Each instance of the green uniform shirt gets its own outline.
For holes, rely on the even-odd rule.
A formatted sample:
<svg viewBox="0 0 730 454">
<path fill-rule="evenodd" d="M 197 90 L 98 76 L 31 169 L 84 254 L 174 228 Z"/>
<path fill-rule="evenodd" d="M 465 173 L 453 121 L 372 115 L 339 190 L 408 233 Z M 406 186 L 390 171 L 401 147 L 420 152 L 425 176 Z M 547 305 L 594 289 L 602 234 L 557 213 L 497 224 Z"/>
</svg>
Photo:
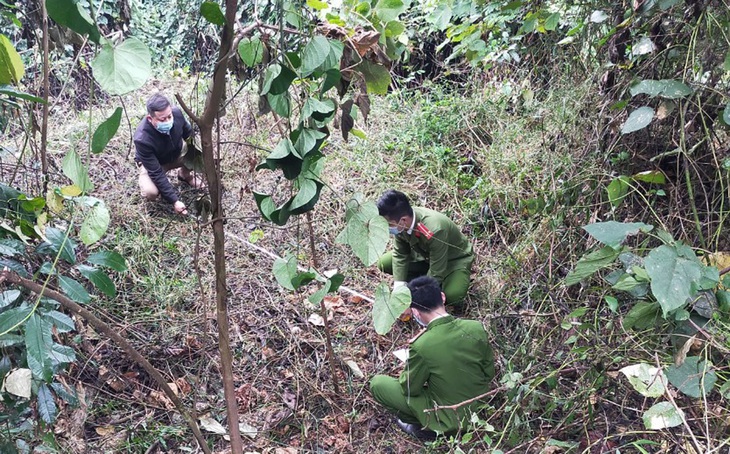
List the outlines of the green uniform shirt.
<svg viewBox="0 0 730 454">
<path fill-rule="evenodd" d="M 427 275 L 432 277 L 442 284 L 445 278 L 453 271 L 457 269 L 470 269 L 474 258 L 471 244 L 461 232 L 457 225 L 443 214 L 426 208 L 413 207 L 415 220 L 414 227 L 410 234 L 406 231 L 395 235 L 392 264 L 394 281 L 407 281 L 409 262 L 425 261 L 430 265 Z"/>
<path fill-rule="evenodd" d="M 473 320 L 456 319 L 452 316 L 448 315 L 431 321 L 425 332 L 415 339 L 410 346 L 407 364 L 399 380 L 408 405 L 424 427 L 428 429 L 448 433 L 459 429 L 464 421 L 469 422 L 470 412 L 478 403 L 463 406 L 456 410 L 440 410 L 436 412 L 423 413 L 424 409 L 432 408 L 436 405 L 454 405 L 487 392 L 491 381 L 495 374 L 493 352 L 488 342 L 487 335 L 481 323 Z"/>
</svg>

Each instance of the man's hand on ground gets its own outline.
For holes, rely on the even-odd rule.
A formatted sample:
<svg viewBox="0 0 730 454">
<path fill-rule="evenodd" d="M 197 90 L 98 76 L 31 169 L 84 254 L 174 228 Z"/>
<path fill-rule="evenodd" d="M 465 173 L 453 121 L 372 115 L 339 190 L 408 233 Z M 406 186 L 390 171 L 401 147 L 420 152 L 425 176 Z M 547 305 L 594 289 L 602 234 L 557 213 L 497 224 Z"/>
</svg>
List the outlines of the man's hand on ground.
<svg viewBox="0 0 730 454">
<path fill-rule="evenodd" d="M 188 213 L 186 207 L 184 203 L 179 200 L 175 202 L 174 207 L 176 213 L 183 215 L 187 215 Z"/>
</svg>

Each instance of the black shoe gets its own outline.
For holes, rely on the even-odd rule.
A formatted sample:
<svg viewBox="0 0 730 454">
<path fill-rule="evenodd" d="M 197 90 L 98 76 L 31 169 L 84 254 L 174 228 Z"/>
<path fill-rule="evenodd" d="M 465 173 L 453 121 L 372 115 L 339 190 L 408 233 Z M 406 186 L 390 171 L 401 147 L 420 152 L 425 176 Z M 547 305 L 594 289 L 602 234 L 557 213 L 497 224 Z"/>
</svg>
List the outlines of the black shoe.
<svg viewBox="0 0 730 454">
<path fill-rule="evenodd" d="M 425 429 L 421 426 L 417 424 L 412 424 L 404 422 L 397 418 L 397 424 L 403 431 L 412 436 L 420 440 L 430 441 L 435 440 L 436 436 L 435 432 Z"/>
</svg>

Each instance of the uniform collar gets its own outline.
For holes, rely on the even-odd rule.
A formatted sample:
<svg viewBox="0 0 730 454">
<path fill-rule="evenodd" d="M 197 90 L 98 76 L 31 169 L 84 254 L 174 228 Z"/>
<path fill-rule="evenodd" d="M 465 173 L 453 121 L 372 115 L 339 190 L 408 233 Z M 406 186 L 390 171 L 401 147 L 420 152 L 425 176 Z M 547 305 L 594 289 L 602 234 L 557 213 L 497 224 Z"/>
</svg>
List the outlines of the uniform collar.
<svg viewBox="0 0 730 454">
<path fill-rule="evenodd" d="M 433 327 L 450 322 L 454 320 L 453 316 L 449 314 L 443 314 L 434 319 L 429 322 L 427 329 L 431 329 Z"/>
<path fill-rule="evenodd" d="M 407 234 L 411 235 L 416 224 L 416 213 L 414 209 L 412 207 L 412 223 L 410 227 L 407 231 Z"/>
</svg>

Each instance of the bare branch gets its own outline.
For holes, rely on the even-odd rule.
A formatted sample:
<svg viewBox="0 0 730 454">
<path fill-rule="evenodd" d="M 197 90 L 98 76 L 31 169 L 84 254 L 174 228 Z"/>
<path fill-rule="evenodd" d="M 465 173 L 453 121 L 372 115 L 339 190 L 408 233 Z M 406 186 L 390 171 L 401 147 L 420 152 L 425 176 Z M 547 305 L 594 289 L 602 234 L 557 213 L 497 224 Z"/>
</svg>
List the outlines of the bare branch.
<svg viewBox="0 0 730 454">
<path fill-rule="evenodd" d="M 21 277 L 15 272 L 5 270 L 0 273 L 0 283 L 6 282 L 18 285 L 38 294 L 52 299 L 60 303 L 63 307 L 87 320 L 95 329 L 108 336 L 154 379 L 179 412 L 185 419 L 204 453 L 212 454 L 198 426 L 194 409 L 187 410 L 181 401 L 169 386 L 168 382 L 152 364 L 145 358 L 115 330 L 88 310 L 84 308 L 59 292 L 50 288 Z"/>
</svg>

